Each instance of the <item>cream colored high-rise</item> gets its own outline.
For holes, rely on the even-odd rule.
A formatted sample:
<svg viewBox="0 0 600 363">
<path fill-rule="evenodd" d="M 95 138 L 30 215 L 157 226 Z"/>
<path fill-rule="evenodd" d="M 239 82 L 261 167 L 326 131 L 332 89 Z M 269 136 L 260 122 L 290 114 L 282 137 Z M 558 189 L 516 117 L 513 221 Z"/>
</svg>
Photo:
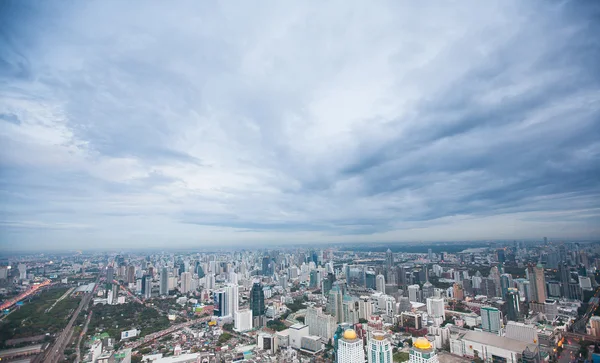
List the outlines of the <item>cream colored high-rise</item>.
<svg viewBox="0 0 600 363">
<path fill-rule="evenodd" d="M 371 335 L 371 337 L 368 342 L 367 351 L 367 357 L 368 363 L 393 363 L 391 342 L 390 342 L 383 331 L 374 331 Z"/>
<path fill-rule="evenodd" d="M 349 329 L 344 332 L 342 337 L 338 341 L 337 359 L 337 363 L 365 363 L 365 357 L 362 339 L 358 337 L 357 333 L 353 329 Z"/>
</svg>

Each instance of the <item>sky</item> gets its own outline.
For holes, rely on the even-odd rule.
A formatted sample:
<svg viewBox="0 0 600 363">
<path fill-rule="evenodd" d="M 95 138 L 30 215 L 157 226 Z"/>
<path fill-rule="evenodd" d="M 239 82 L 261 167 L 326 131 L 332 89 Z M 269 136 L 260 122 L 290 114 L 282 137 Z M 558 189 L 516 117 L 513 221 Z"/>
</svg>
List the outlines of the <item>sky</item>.
<svg viewBox="0 0 600 363">
<path fill-rule="evenodd" d="M 391 242 L 511 239 L 600 239 L 600 32 L 600 3 L 593 1 L 529 1 L 513 0 L 424 2 L 410 1 L 241 1 L 6 1 L 0 2 L 0 249 L 63 249 L 197 246 L 235 244 L 250 246 L 293 243 Z"/>
</svg>

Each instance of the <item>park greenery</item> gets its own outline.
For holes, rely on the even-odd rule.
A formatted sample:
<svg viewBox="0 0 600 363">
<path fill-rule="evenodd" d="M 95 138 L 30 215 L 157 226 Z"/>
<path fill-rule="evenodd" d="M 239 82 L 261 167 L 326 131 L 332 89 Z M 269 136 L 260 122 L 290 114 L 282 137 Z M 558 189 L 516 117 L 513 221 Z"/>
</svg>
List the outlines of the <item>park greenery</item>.
<svg viewBox="0 0 600 363">
<path fill-rule="evenodd" d="M 56 301 L 69 289 L 65 287 L 63 288 L 56 288 L 47 290 L 24 301 L 24 304 L 9 314 L 0 324 L 0 347 L 4 347 L 7 340 L 11 339 L 29 337 L 46 334 L 52 335 L 58 333 L 65 327 L 72 312 L 76 309 L 80 302 L 80 297 L 68 297 L 58 302 Z"/>
<path fill-rule="evenodd" d="M 266 326 L 267 324 L 267 327 L 276 331 L 281 331 L 286 329 L 288 327 L 280 320 L 268 320 Z"/>
<path fill-rule="evenodd" d="M 132 302 L 130 303 L 115 305 L 96 305 L 92 308 L 93 314 L 88 329 L 88 334 L 94 334 L 100 332 L 105 332 L 118 341 L 120 340 L 121 332 L 126 330 L 137 329 L 141 331 L 139 335 L 142 336 L 167 328 L 170 324 L 167 316 L 162 314 L 155 309 L 136 303 Z"/>
<path fill-rule="evenodd" d="M 404 362 L 409 360 L 409 354 L 410 353 L 399 351 L 393 354 L 393 361 L 396 362 Z"/>
</svg>

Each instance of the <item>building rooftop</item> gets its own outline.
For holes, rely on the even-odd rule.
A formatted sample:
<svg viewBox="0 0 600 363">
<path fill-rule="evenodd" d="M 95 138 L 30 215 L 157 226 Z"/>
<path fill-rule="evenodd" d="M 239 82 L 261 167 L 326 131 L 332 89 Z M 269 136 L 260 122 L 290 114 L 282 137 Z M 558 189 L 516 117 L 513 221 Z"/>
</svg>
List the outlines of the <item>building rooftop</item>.
<svg viewBox="0 0 600 363">
<path fill-rule="evenodd" d="M 469 331 L 463 336 L 463 339 L 471 341 L 512 351 L 517 352 L 522 352 L 530 345 L 535 345 L 522 341 L 508 338 L 485 332 Z"/>
</svg>

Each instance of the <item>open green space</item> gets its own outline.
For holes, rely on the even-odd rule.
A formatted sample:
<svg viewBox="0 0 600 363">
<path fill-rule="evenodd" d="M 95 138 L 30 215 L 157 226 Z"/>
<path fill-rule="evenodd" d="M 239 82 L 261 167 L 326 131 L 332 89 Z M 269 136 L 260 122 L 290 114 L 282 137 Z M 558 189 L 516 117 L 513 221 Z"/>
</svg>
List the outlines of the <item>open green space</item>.
<svg viewBox="0 0 600 363">
<path fill-rule="evenodd" d="M 116 305 L 97 305 L 92 308 L 93 314 L 88 327 L 88 334 L 93 334 L 105 332 L 117 341 L 120 340 L 121 332 L 127 330 L 136 329 L 141 330 L 140 337 L 167 328 L 170 324 L 167 316 L 150 307 L 136 303 L 131 303 Z"/>
<path fill-rule="evenodd" d="M 65 287 L 46 290 L 24 301 L 22 306 L 7 316 L 0 324 L 0 347 L 4 347 L 6 340 L 10 339 L 28 337 L 49 333 L 50 335 L 60 332 L 67 324 L 72 311 L 76 309 L 80 302 L 80 298 L 68 297 L 60 301 L 49 311 L 46 311 L 69 289 Z"/>
</svg>

